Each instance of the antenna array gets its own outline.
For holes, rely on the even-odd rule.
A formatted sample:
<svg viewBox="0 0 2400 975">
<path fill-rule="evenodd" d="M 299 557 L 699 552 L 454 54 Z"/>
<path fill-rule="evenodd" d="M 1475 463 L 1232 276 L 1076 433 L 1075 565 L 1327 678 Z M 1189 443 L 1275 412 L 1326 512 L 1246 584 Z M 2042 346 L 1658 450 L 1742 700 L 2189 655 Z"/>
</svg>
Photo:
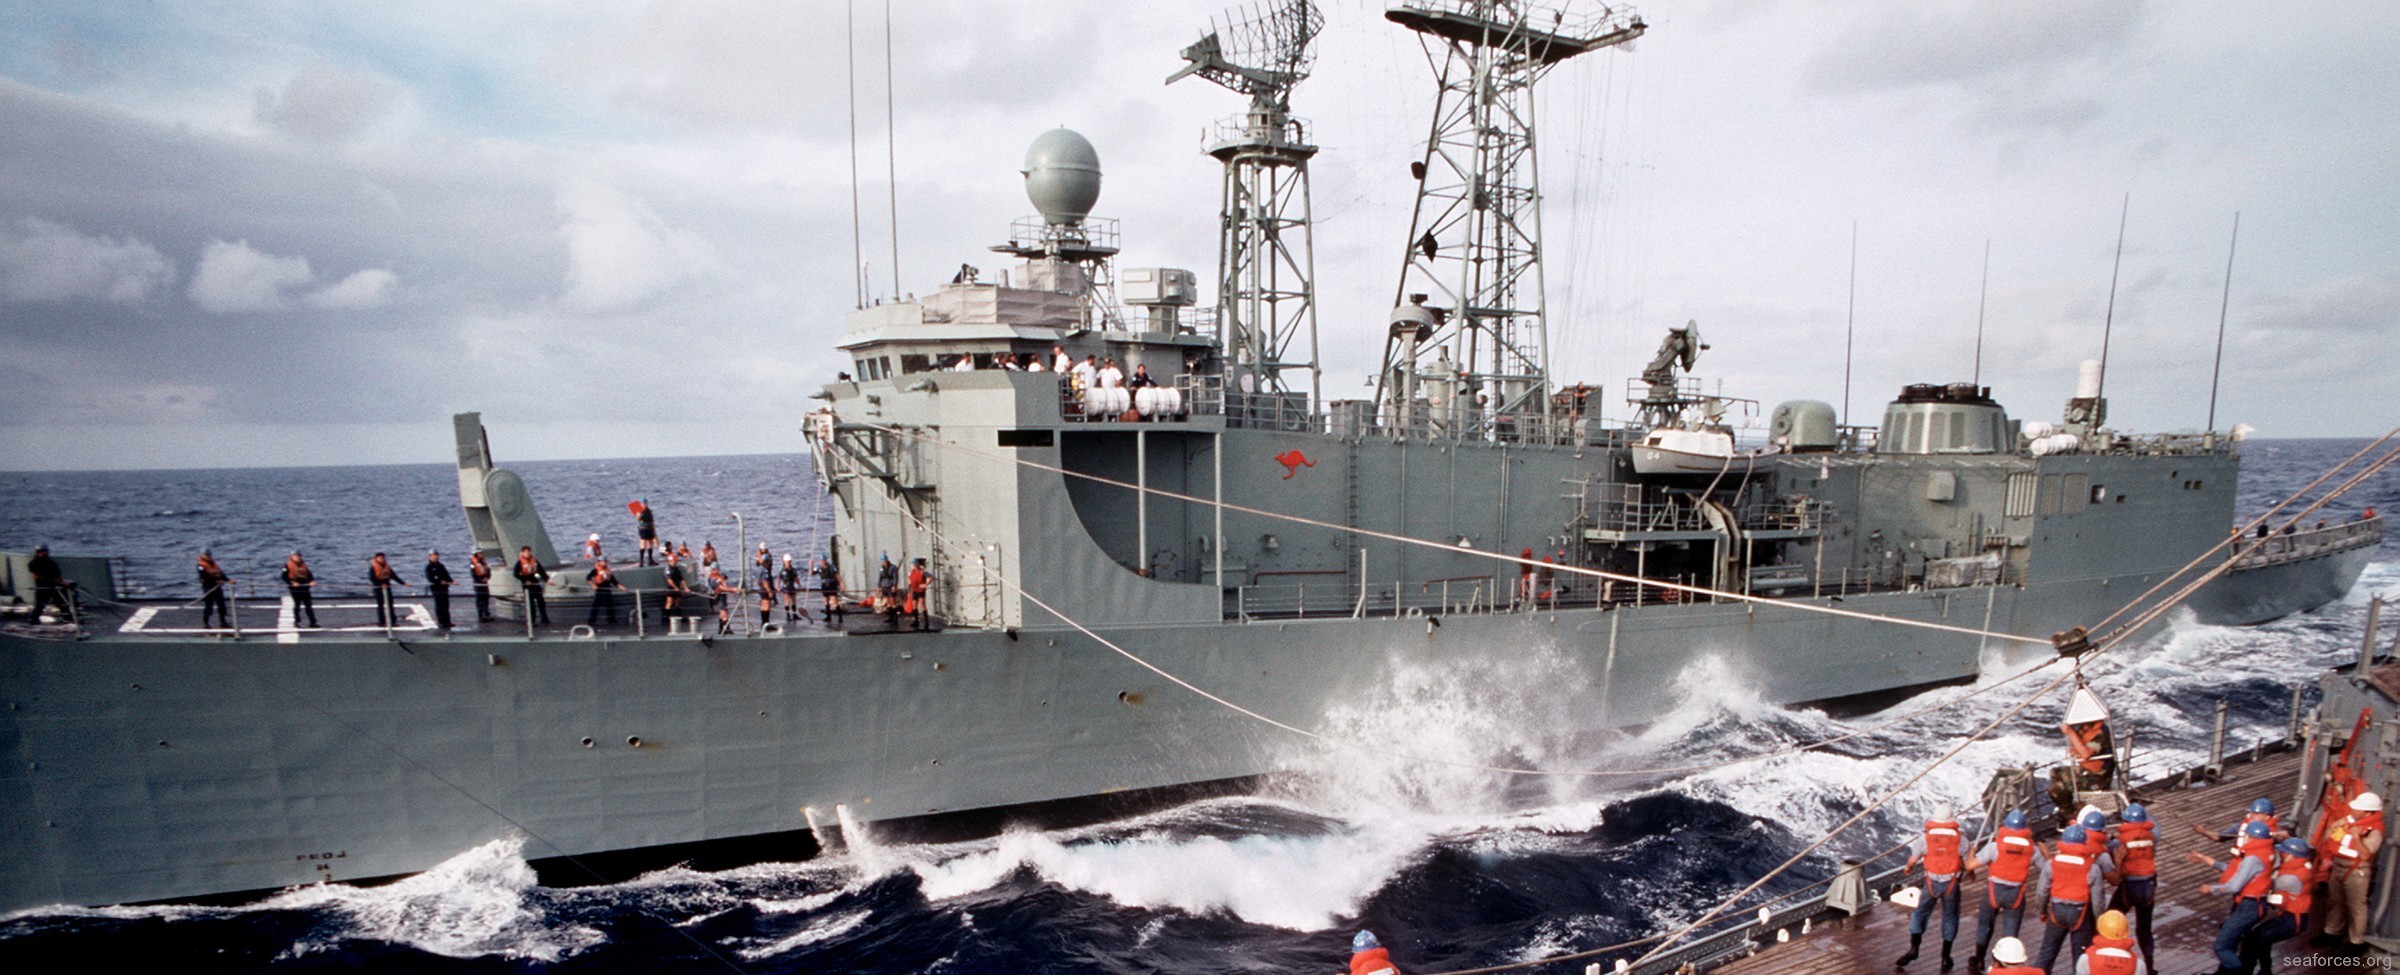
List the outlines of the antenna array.
<svg viewBox="0 0 2400 975">
<path fill-rule="evenodd" d="M 1308 164 L 1318 148 L 1307 143 L 1303 123 L 1290 115 L 1290 91 L 1308 75 L 1314 57 L 1309 47 L 1324 23 L 1312 0 L 1286 0 L 1268 7 L 1251 9 L 1246 19 L 1225 22 L 1180 53 L 1189 64 L 1166 80 L 1170 83 L 1195 75 L 1252 98 L 1247 112 L 1219 124 L 1206 151 L 1225 165 L 1220 230 L 1218 340 L 1225 351 L 1226 415 L 1237 424 L 1246 415 L 1278 417 L 1307 416 L 1309 402 L 1321 399 L 1316 327 L 1312 225 Z M 1287 373 L 1305 373 L 1305 384 Z"/>
<path fill-rule="evenodd" d="M 1410 0 L 1387 11 L 1387 19 L 1417 32 L 1440 87 L 1422 160 L 1411 165 L 1419 187 L 1379 378 L 1377 400 L 1391 430 L 1428 429 L 1475 435 L 1499 417 L 1551 414 L 1535 136 L 1534 86 L 1550 68 L 1575 56 L 1629 43 L 1647 29 L 1630 9 L 1587 4 L 1548 5 L 1520 0 Z"/>
</svg>

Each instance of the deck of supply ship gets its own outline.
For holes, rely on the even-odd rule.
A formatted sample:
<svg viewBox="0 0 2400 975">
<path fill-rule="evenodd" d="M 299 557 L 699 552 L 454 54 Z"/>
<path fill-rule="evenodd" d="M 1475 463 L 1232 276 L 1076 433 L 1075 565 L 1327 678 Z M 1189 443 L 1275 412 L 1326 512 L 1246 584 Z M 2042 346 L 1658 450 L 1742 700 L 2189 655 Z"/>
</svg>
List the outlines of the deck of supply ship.
<svg viewBox="0 0 2400 975">
<path fill-rule="evenodd" d="M 2230 902 L 2223 896 L 2201 894 L 2201 885 L 2217 880 L 2215 871 L 2189 861 L 2184 854 L 2196 850 L 2222 857 L 2220 845 L 2192 835 L 2191 824 L 2217 829 L 2240 821 L 2250 801 L 2264 795 L 2284 807 L 2295 793 L 2303 756 L 2297 748 L 2268 749 L 2247 763 L 2228 763 L 2220 781 L 2196 787 L 2165 785 L 2139 790 L 2158 828 L 2160 883 L 2154 920 L 2158 955 L 2153 970 L 2161 975 L 2205 975 L 2218 969 L 2210 946 Z M 1880 901 L 1854 918 L 1813 924 L 1807 934 L 1797 934 L 1787 943 L 1770 943 L 1757 953 L 1706 969 L 1717 975 L 1850 975 L 1894 970 L 1893 961 L 1907 949 L 1908 910 Z M 2300 936 L 2277 946 L 2275 968 L 2358 966 L 2360 958 L 2297 963 L 2286 959 L 2333 955 Z M 1979 878 L 1965 888 L 1954 972 L 1965 973 L 1975 937 L 1974 904 L 1985 888 Z M 1933 917 L 1924 952 L 1906 972 L 1939 973 L 1938 914 Z M 2028 907 L 2020 934 L 2030 951 L 2038 948 L 2043 929 L 2037 908 Z M 2053 972 L 2073 971 L 2064 951 Z"/>
</svg>

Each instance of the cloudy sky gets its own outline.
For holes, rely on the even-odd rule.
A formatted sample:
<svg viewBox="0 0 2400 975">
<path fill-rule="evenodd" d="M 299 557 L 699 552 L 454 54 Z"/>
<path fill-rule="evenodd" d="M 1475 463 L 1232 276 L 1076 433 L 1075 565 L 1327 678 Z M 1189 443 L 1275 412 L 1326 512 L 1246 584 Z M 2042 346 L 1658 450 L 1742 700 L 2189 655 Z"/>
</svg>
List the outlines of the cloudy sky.
<svg viewBox="0 0 2400 975">
<path fill-rule="evenodd" d="M 450 412 L 482 409 L 504 456 L 520 459 L 796 450 L 808 393 L 842 366 L 831 347 L 854 294 L 844 5 L 826 2 L 383 4 L 95 2 L 0 6 L 0 467 L 15 469 L 444 461 Z M 2247 421 L 2269 436 L 2373 435 L 2395 422 L 2400 356 L 2400 58 L 2400 6 L 2385 4 L 1655 1 L 1636 49 L 1581 58 L 1552 74 L 1541 97 L 1555 372 L 1621 389 L 1670 325 L 1697 318 L 1714 347 L 1698 368 L 1735 396 L 1840 400 L 1853 225 L 1858 235 L 1854 414 L 1868 419 L 1901 383 L 1970 378 L 1984 247 L 1992 251 L 1981 378 L 2020 416 L 2055 419 L 2079 360 L 2098 355 L 2121 202 L 2131 200 L 2108 383 L 2115 422 L 2139 430 L 2203 425 L 2229 233 L 2241 213 L 2219 427 Z M 1029 213 L 1016 167 L 1034 134 L 1065 124 L 1096 143 L 1108 175 L 1098 213 L 1122 219 L 1129 263 L 1213 269 L 1217 172 L 1201 134 L 1242 101 L 1197 79 L 1162 87 L 1221 0 L 894 0 L 888 91 L 880 0 L 858 0 L 856 88 L 867 280 L 891 294 L 895 181 L 900 291 L 929 290 Z M 1295 99 L 1324 149 L 1314 172 L 1328 393 L 1363 396 L 1398 267 L 1432 82 L 1418 43 L 1362 0 L 1328 0 L 1318 70 Z"/>
</svg>

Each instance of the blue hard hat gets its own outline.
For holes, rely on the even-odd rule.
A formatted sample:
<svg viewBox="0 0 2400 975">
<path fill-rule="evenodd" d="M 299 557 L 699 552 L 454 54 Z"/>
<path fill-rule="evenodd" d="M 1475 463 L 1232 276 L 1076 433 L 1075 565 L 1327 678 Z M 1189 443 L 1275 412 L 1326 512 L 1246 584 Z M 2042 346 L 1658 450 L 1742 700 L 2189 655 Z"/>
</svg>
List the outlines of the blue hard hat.
<svg viewBox="0 0 2400 975">
<path fill-rule="evenodd" d="M 2085 812 L 2079 824 L 2085 831 L 2100 831 L 2106 828 L 2106 815 L 2101 811 L 2094 809 Z"/>
<path fill-rule="evenodd" d="M 2087 842 L 2087 834 L 2084 828 L 2078 825 L 2071 825 L 2060 833 L 2060 843 L 2064 845 L 2081 845 Z"/>
<path fill-rule="evenodd" d="M 2288 856 L 2301 857 L 2312 857 L 2314 852 L 2308 842 L 2298 837 L 2290 837 L 2283 840 L 2276 845 L 2277 851 Z"/>
<path fill-rule="evenodd" d="M 2268 826 L 2262 822 L 2253 821 L 2244 824 L 2241 830 L 2241 835 L 2247 838 L 2263 839 L 2271 836 L 2271 832 Z"/>
<path fill-rule="evenodd" d="M 2128 803 L 2121 815 L 2123 821 L 2130 823 L 2140 823 L 2150 821 L 2145 807 L 2138 803 Z"/>
<path fill-rule="evenodd" d="M 2266 798 L 2257 798 L 2249 805 L 2249 812 L 2253 814 L 2266 815 L 2271 815 L 2275 813 L 2275 807 L 2272 801 Z"/>
<path fill-rule="evenodd" d="M 1353 953 L 1359 953 L 1381 947 L 1379 941 L 1371 931 L 1361 930 L 1355 934 L 1352 944 Z"/>
<path fill-rule="evenodd" d="M 2012 810 L 2006 814 L 2002 822 L 2004 828 L 2021 830 L 2027 828 L 2027 819 L 2021 811 Z"/>
</svg>

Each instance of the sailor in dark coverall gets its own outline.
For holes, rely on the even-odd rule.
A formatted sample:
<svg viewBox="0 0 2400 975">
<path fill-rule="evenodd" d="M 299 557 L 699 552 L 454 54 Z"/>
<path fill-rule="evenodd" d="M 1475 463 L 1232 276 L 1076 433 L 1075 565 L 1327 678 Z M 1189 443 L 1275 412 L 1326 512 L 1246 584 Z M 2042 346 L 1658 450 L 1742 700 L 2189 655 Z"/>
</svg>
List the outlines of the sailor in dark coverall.
<svg viewBox="0 0 2400 975">
<path fill-rule="evenodd" d="M 282 570 L 282 577 L 293 605 L 292 612 L 293 623 L 297 624 L 304 613 L 307 619 L 306 626 L 314 628 L 319 626 L 313 603 L 313 591 L 316 581 L 313 573 L 300 552 L 296 550 L 290 554 Z"/>
<path fill-rule="evenodd" d="M 587 625 L 596 625 L 604 614 L 609 625 L 618 624 L 615 593 L 624 588 L 616 578 L 607 560 L 602 558 L 596 561 L 586 578 L 593 590 L 593 600 L 587 614 Z"/>
<path fill-rule="evenodd" d="M 408 585 L 390 565 L 385 554 L 378 552 L 371 559 L 369 569 L 377 612 L 378 626 L 388 628 L 398 624 L 397 614 L 392 591 L 394 585 Z"/>
<path fill-rule="evenodd" d="M 212 614 L 220 625 L 231 627 L 226 596 L 226 591 L 232 581 L 213 558 L 209 551 L 205 550 L 196 559 L 196 569 L 198 582 L 203 592 L 202 623 L 203 628 L 209 628 Z"/>
<path fill-rule="evenodd" d="M 46 546 L 37 546 L 27 567 L 34 581 L 35 596 L 30 621 L 39 625 L 45 606 L 55 605 L 66 611 L 71 619 L 73 614 L 63 591 L 67 586 L 63 581 L 63 573 L 60 566 L 50 555 Z"/>
<path fill-rule="evenodd" d="M 452 628 L 449 601 L 449 591 L 454 579 L 447 567 L 441 563 L 439 551 L 430 551 L 425 571 L 428 587 L 433 601 L 438 629 L 446 631 Z"/>
<path fill-rule="evenodd" d="M 522 546 L 514 570 L 514 575 L 520 583 L 524 594 L 526 619 L 530 622 L 545 625 L 549 624 L 544 589 L 549 578 L 549 573 L 534 556 L 530 546 Z"/>
<path fill-rule="evenodd" d="M 492 577 L 492 571 L 489 564 L 479 550 L 470 554 L 469 570 L 472 582 L 478 622 L 492 622 L 494 618 L 490 611 L 490 581 Z"/>
</svg>

